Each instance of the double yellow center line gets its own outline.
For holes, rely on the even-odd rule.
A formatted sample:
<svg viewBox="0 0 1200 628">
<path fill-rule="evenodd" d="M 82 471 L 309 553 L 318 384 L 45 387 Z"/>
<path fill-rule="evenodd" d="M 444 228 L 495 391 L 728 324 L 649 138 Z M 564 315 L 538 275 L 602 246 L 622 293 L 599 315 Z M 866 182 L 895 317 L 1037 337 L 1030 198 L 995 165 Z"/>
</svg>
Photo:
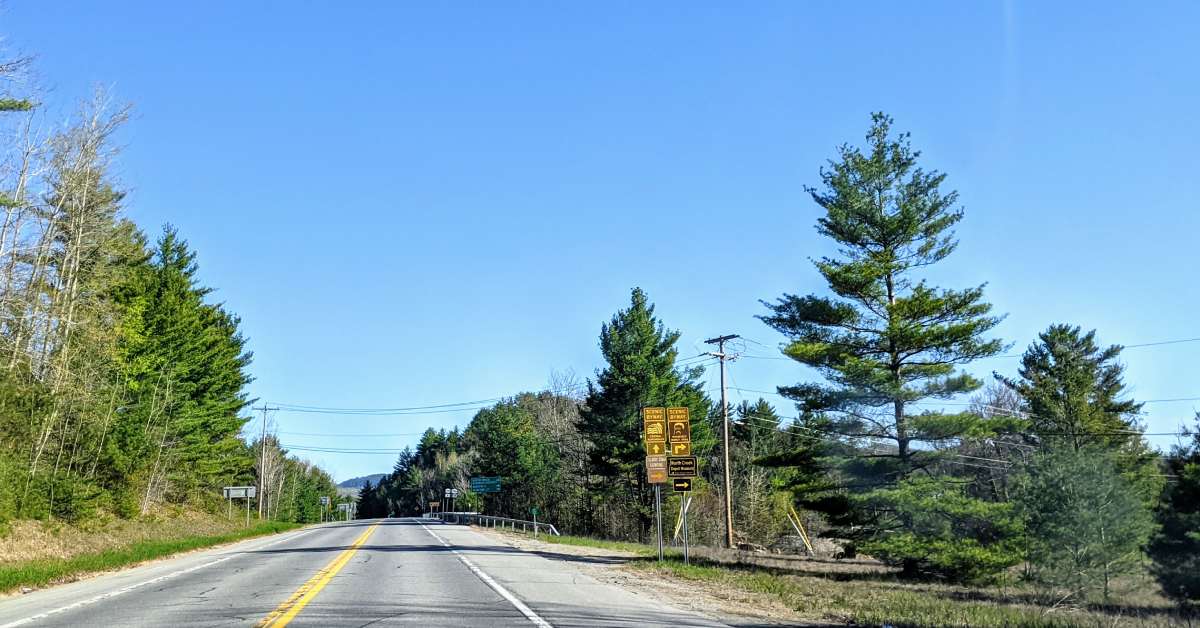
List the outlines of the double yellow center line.
<svg viewBox="0 0 1200 628">
<path fill-rule="evenodd" d="M 281 628 L 291 622 L 304 607 L 308 605 L 329 582 L 352 558 L 357 551 L 367 540 L 380 524 L 376 523 L 368 528 L 347 548 L 300 587 L 286 600 L 256 625 L 263 628 Z"/>
</svg>

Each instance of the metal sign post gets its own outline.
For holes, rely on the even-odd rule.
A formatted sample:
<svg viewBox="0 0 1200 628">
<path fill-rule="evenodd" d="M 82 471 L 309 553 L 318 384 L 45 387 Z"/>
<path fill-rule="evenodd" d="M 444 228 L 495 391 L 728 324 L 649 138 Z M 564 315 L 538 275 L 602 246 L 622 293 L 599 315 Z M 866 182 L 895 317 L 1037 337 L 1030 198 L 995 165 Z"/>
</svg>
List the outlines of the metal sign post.
<svg viewBox="0 0 1200 628">
<path fill-rule="evenodd" d="M 661 563 L 664 559 L 662 522 L 661 501 L 661 484 L 654 484 L 655 490 L 655 500 L 657 527 L 658 561 Z"/>
<path fill-rule="evenodd" d="M 692 478 L 677 478 L 672 481 L 674 491 L 681 494 L 681 505 L 680 522 L 682 529 L 682 536 L 685 565 L 689 563 L 689 550 L 688 527 L 687 511 L 690 504 L 690 492 L 692 489 Z M 675 533 L 678 535 L 681 527 L 677 525 Z"/>
<path fill-rule="evenodd" d="M 251 499 L 256 497 L 256 487 L 252 486 L 233 486 L 231 487 L 223 487 L 223 493 L 225 498 L 229 500 L 229 508 L 228 513 L 231 518 L 232 512 L 232 500 L 235 498 L 245 498 L 247 511 L 246 521 L 246 525 L 249 526 L 249 504 Z"/>
<path fill-rule="evenodd" d="M 681 494 L 681 520 L 683 536 L 684 564 L 690 564 L 687 513 L 687 507 L 690 502 L 689 496 L 692 488 L 692 480 L 697 474 L 698 466 L 696 457 L 691 455 L 691 436 L 690 413 L 688 407 L 670 407 L 665 409 L 666 433 L 670 455 L 667 459 L 666 475 L 671 479 L 674 491 Z M 676 535 L 680 531 L 677 526 Z"/>
<path fill-rule="evenodd" d="M 689 564 L 689 549 L 688 522 L 687 513 L 689 509 L 691 499 L 689 494 L 685 494 L 685 504 L 683 508 L 683 531 L 684 557 L 685 566 Z"/>
<path fill-rule="evenodd" d="M 661 500 L 661 483 L 668 481 L 665 472 L 665 454 L 667 450 L 667 409 L 663 407 L 644 407 L 642 410 L 644 441 L 647 455 L 646 462 L 647 482 L 654 485 L 657 539 L 658 547 L 658 561 L 663 561 L 663 546 Z"/>
</svg>

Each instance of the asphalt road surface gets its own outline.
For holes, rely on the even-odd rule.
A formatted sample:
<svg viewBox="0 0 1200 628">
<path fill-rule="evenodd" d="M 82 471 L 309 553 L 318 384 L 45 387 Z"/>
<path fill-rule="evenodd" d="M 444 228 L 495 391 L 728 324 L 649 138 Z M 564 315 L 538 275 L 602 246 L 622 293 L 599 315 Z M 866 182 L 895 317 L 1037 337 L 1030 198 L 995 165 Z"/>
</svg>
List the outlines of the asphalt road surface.
<svg viewBox="0 0 1200 628">
<path fill-rule="evenodd" d="M 356 521 L 315 527 L 196 553 L 0 601 L 0 628 L 15 626 L 379 626 L 402 625 L 437 626 L 629 626 L 714 627 L 722 624 L 583 575 L 571 561 L 547 552 L 531 553 L 500 544 L 468 528 L 415 518 Z"/>
</svg>

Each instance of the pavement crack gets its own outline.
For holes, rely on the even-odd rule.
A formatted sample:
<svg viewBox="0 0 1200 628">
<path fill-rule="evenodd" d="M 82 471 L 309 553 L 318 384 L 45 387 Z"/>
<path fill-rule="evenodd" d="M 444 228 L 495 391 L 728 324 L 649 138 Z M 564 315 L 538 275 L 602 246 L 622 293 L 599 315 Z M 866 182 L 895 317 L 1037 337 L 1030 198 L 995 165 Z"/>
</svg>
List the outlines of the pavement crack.
<svg viewBox="0 0 1200 628">
<path fill-rule="evenodd" d="M 204 598 L 207 594 L 218 589 L 215 586 L 201 592 L 195 596 L 194 597 L 200 598 Z"/>
<path fill-rule="evenodd" d="M 379 623 L 386 620 L 394 618 L 399 617 L 405 614 L 404 612 L 397 612 L 380 617 L 359 625 L 355 628 L 365 628 L 368 626 Z"/>
</svg>

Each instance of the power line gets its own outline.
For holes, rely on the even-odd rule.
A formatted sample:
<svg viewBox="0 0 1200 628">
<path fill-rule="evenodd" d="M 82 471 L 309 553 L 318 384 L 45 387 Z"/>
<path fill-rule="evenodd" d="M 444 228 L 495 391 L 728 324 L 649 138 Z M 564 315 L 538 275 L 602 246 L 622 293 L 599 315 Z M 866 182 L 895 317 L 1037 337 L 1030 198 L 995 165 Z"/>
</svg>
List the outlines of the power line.
<svg viewBox="0 0 1200 628">
<path fill-rule="evenodd" d="M 1145 347 L 1166 345 L 1196 342 L 1200 342 L 1200 337 L 1192 338 L 1162 341 L 1128 345 L 1124 345 L 1123 348 L 1136 348 Z"/>
<path fill-rule="evenodd" d="M 406 450 L 402 448 L 345 448 L 300 446 L 280 443 L 281 447 L 288 450 L 328 453 L 379 453 L 398 454 Z"/>
<path fill-rule="evenodd" d="M 1013 417 L 1018 418 L 1028 417 L 1028 413 L 1017 410 L 1008 410 L 1003 408 L 970 402 L 930 401 L 909 401 L 905 404 L 919 405 L 972 406 L 976 406 L 984 408 L 1016 412 L 1025 416 Z M 1179 402 L 1200 401 L 1200 397 L 1178 397 L 1176 398 L 1148 399 L 1144 400 L 1132 400 L 1138 403 L 1162 403 Z M 743 388 L 733 388 L 738 391 L 777 396 L 786 399 L 791 399 L 778 392 Z M 856 399 L 875 399 L 876 397 L 863 396 Z M 854 400 L 854 397 L 847 400 Z"/>
<path fill-rule="evenodd" d="M 278 402 L 272 402 L 282 411 L 293 413 L 381 416 L 403 416 L 461 412 L 481 409 L 502 401 L 517 398 L 519 394 L 466 401 L 418 406 L 373 408 L 367 407 L 341 407 L 323 406 Z M 700 353 L 689 357 L 677 359 L 675 365 L 695 366 L 715 358 L 708 353 Z M 535 395 L 547 393 L 577 392 L 587 389 L 589 382 L 582 382 L 560 389 L 541 389 L 528 393 Z"/>
<path fill-rule="evenodd" d="M 1120 345 L 1122 349 L 1139 348 L 1200 342 L 1200 337 L 1176 339 L 1123 345 Z M 746 358 L 772 360 L 783 360 L 794 361 L 793 358 L 782 356 L 760 356 L 747 354 L 740 356 Z M 979 359 L 1004 358 L 1015 358 L 1022 357 L 1023 354 L 999 354 L 997 355 L 989 356 Z M 754 342 L 762 346 L 766 347 L 760 343 Z"/>
<path fill-rule="evenodd" d="M 1065 432 L 1004 432 L 999 435 L 1031 436 L 1035 437 L 1046 436 L 1131 436 L 1135 435 L 1148 436 L 1189 436 L 1193 434 L 1187 431 L 1167 432 L 1145 432 L 1133 429 L 1127 430 L 1112 430 Z M 873 434 L 848 435 L 828 430 L 820 430 L 792 423 L 786 424 L 751 414 L 743 415 L 744 420 L 753 420 L 774 425 L 780 431 L 785 433 L 792 428 L 801 429 L 827 435 L 846 437 L 879 438 L 895 438 L 887 435 Z M 790 419 L 794 421 L 800 421 L 799 417 L 777 417 L 781 419 Z M 1023 418 L 1009 415 L 1012 418 Z"/>
<path fill-rule="evenodd" d="M 378 437 L 420 436 L 425 432 L 401 433 L 319 433 L 306 432 L 284 431 L 276 431 L 277 434 L 296 436 L 340 437 L 361 437 L 365 438 Z"/>
</svg>

